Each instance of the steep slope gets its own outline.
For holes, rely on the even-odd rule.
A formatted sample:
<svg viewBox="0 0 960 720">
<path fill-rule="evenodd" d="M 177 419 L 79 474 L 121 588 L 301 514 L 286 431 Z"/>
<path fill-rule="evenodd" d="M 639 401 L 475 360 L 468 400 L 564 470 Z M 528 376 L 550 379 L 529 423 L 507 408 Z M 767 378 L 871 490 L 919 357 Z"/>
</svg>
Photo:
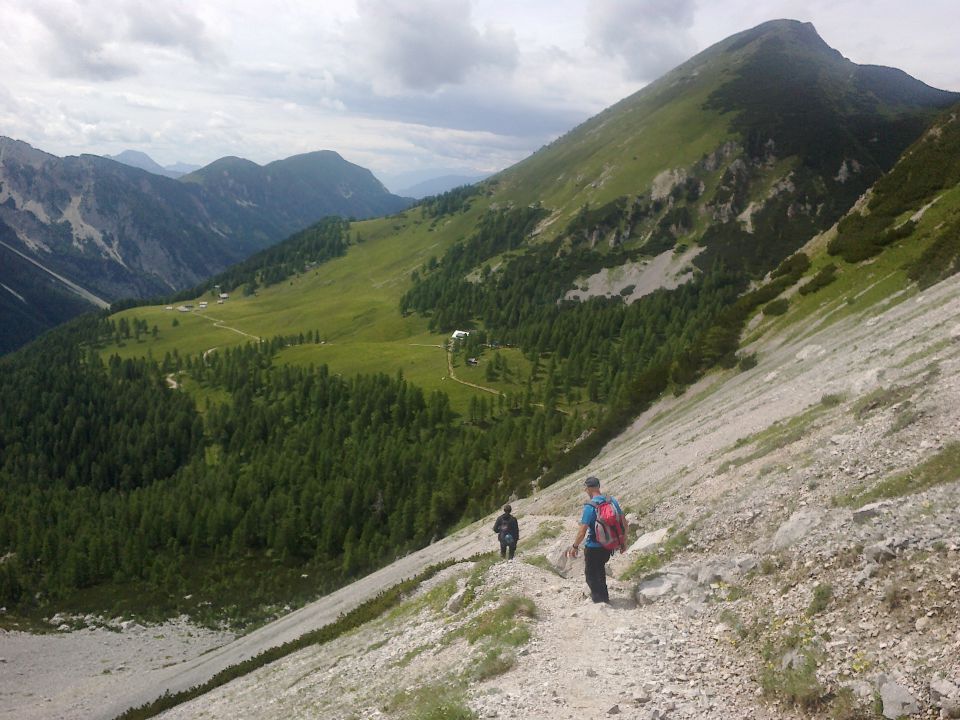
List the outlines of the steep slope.
<svg viewBox="0 0 960 720">
<path fill-rule="evenodd" d="M 635 246 L 643 239 L 659 248 L 695 240 L 708 248 L 696 264 L 705 269 L 717 258 L 758 271 L 782 259 L 818 229 L 829 227 L 923 130 L 934 112 L 960 99 L 956 93 L 935 90 L 895 69 L 856 65 L 825 44 L 811 25 L 786 20 L 769 22 L 720 42 L 498 176 L 497 194 L 517 202 L 539 202 L 554 211 L 547 234 L 560 234 L 580 208 L 588 205 L 598 217 L 585 228 L 612 242 Z"/>
<path fill-rule="evenodd" d="M 180 182 L 96 156 L 58 158 L 36 150 L 24 143 L 0 137 L 0 219 L 14 231 L 10 245 L 106 300 L 157 296 L 187 287 L 328 214 L 364 217 L 400 210 L 409 202 L 388 193 L 367 171 L 347 162 L 334 153 L 315 153 L 272 163 L 266 169 L 248 162 L 249 176 L 240 181 L 226 169 L 241 161 L 222 160 Z M 12 281 L 9 271 L 1 271 L 3 281 Z M 65 306 L 57 315 L 70 316 L 70 309 Z"/>
<path fill-rule="evenodd" d="M 316 705 L 345 714 L 358 707 L 387 718 L 434 706 L 439 676 L 453 693 L 442 698 L 485 717 L 497 713 L 501 698 L 530 718 L 551 718 L 559 711 L 658 710 L 680 717 L 795 717 L 814 709 L 852 717 L 878 706 L 886 717 L 958 707 L 960 679 L 956 640 L 949 631 L 960 614 L 956 592 L 960 487 L 957 427 L 960 308 L 955 224 L 960 216 L 960 176 L 946 158 L 956 157 L 960 142 L 957 111 L 944 114 L 836 229 L 806 245 L 813 265 L 785 295 L 787 310 L 756 315 L 748 334 L 754 366 L 709 375 L 682 395 L 653 406 L 581 472 L 526 500 L 517 501 L 528 542 L 519 559 L 543 568 L 545 554 L 567 577 L 562 580 L 531 567 L 499 566 L 471 575 L 479 605 L 450 600 L 467 577 L 438 584 L 404 614 L 394 612 L 355 639 L 290 657 L 171 714 L 266 717 L 280 704 L 295 708 Z M 572 534 L 582 475 L 595 474 L 632 509 L 649 537 L 615 565 L 615 608 L 603 613 L 582 605 L 579 568 L 560 562 L 559 553 Z M 457 623 L 474 623 L 507 595 L 526 595 L 537 607 L 528 649 L 518 654 L 503 637 L 475 648 L 455 642 Z M 590 622 L 592 635 L 629 648 L 620 660 L 597 659 L 598 678 L 613 674 L 608 696 L 583 695 L 563 679 L 583 668 L 581 622 Z M 849 237 L 858 217 L 890 217 L 890 207 L 912 230 L 874 248 L 868 260 L 848 263 L 839 254 L 856 246 Z M 419 565 L 483 545 L 488 521 L 431 547 Z M 313 657 L 345 654 L 334 674 L 315 667 Z M 372 662 L 391 670 L 346 686 L 339 678 L 364 674 Z M 838 264 L 834 282 L 813 282 L 831 261 Z M 297 693 L 274 693 L 278 678 L 289 678 Z M 355 602 L 367 596 L 358 585 Z"/>
<path fill-rule="evenodd" d="M 2 138 L 0 142 L 0 171 L 2 175 L 0 218 L 16 232 L 17 249 L 42 260 L 44 264 L 109 299 L 155 295 L 197 280 L 252 251 L 257 245 L 249 233 L 229 239 L 215 229 L 214 213 L 204 208 L 196 194 L 178 182 L 96 156 L 59 158 L 36 150 L 23 143 Z"/>
<path fill-rule="evenodd" d="M 0 222 L 0 263 L 4 267 L 3 279 L 0 283 L 0 316 L 4 330 L 0 334 L 0 354 L 9 352 L 25 344 L 36 337 L 37 333 L 50 329 L 83 312 L 92 310 L 95 306 L 70 290 L 48 273 L 36 266 L 13 250 L 7 243 L 16 237 L 10 229 Z"/>
<path fill-rule="evenodd" d="M 262 301 L 251 300 L 250 311 L 234 316 L 234 306 L 221 312 L 241 325 L 255 315 L 258 322 L 245 328 L 260 337 L 269 333 L 270 316 L 284 332 L 322 329 L 325 335 L 366 342 L 373 327 L 380 338 L 387 323 L 406 328 L 390 306 L 399 301 L 404 311 L 424 318 L 435 333 L 473 327 L 530 351 L 543 338 L 542 353 L 556 351 L 558 340 L 548 337 L 547 327 L 570 315 L 562 299 L 575 303 L 601 295 L 615 311 L 621 297 L 632 304 L 657 290 L 704 278 L 720 263 L 742 278 L 759 278 L 817 233 L 830 227 L 957 94 L 933 89 L 893 69 L 856 66 L 825 45 L 809 24 L 776 20 L 719 43 L 495 178 L 465 191 L 454 191 L 390 221 L 354 224 L 353 231 L 368 244 L 356 243 L 342 262 L 353 266 L 340 272 L 323 267 L 292 282 L 302 284 L 281 301 L 261 287 Z M 312 307 L 341 304 L 346 275 L 365 274 L 346 289 L 354 306 L 349 327 L 303 325 L 303 316 Z M 373 258 L 395 243 L 409 252 L 409 263 L 378 272 L 365 272 Z M 257 168 L 233 160 L 228 180 L 243 189 Z M 333 349 L 297 350 L 301 360 L 327 361 Z M 590 358 L 582 358 L 574 379 L 591 374 Z M 535 222 L 531 239 L 508 228 Z M 174 345 L 181 353 L 206 349 L 186 342 Z M 393 334 L 403 342 L 423 331 L 419 329 Z M 396 367 L 388 361 L 378 368 L 391 373 Z M 401 275 L 415 270 L 412 283 Z"/>
<path fill-rule="evenodd" d="M 801 327 L 769 328 L 753 345 L 760 363 L 750 370 L 713 373 L 679 397 L 656 403 L 582 471 L 514 504 L 522 526 L 520 553 L 515 563 L 454 566 L 385 615 L 338 639 L 301 650 L 190 701 L 163 717 L 271 717 L 323 710 L 334 717 L 404 718 L 443 702 L 466 717 L 500 717 L 503 703 L 531 718 L 605 713 L 616 704 L 627 717 L 647 717 L 653 710 L 681 718 L 802 717 L 810 710 L 856 713 L 880 702 L 892 718 L 909 711 L 894 701 L 906 691 L 919 708 L 934 711 L 949 700 L 960 675 L 953 629 L 960 610 L 955 593 L 960 490 L 956 463 L 941 464 L 956 452 L 959 347 L 954 337 L 960 324 L 960 284 L 953 277 L 921 293 L 859 303 L 855 313 L 834 322 L 832 299 Z M 93 717 L 110 718 L 125 706 L 202 682 L 224 667 L 313 628 L 440 560 L 466 557 L 493 544 L 489 517 L 217 652 L 170 668 L 139 669 L 129 677 L 97 677 L 98 692 L 111 696 L 123 686 L 125 700 Z M 637 533 L 659 532 L 613 563 L 613 608 L 600 610 L 584 602 L 581 567 L 562 563 L 559 555 L 572 536 L 585 474 L 597 474 L 636 516 Z M 39 713 L 95 707 L 81 667 L 36 690 L 52 701 L 35 705 Z M 569 678 L 585 670 L 585 652 L 605 694 L 587 693 Z M 514 596 L 527 598 L 536 610 L 494 614 Z M 887 500 L 879 507 L 860 508 L 877 491 Z M 868 290 L 874 281 L 863 274 L 854 292 Z M 621 649 L 616 658 L 596 651 L 610 645 Z M 487 628 L 470 641 L 463 628 Z M 74 633 L 69 643 L 91 642 L 84 633 Z M 931 484 L 902 484 L 905 475 Z"/>
<path fill-rule="evenodd" d="M 768 283 L 744 295 L 785 257 L 836 221 L 866 186 L 866 175 L 877 177 L 909 140 L 897 127 L 925 127 L 935 117 L 933 105 L 952 97 L 891 72 L 865 73 L 884 93 L 844 80 L 860 72 L 799 23 L 777 22 L 719 44 L 640 94 L 496 179 L 445 194 L 391 218 L 310 230 L 195 290 L 180 313 L 171 306 L 137 307 L 116 315 L 97 338 L 103 357 L 164 359 L 164 368 L 207 414 L 207 437 L 231 475 L 242 475 L 247 462 L 265 472 L 266 457 L 310 440 L 301 427 L 319 409 L 283 398 L 287 382 L 304 383 L 317 366 L 345 378 L 383 374 L 423 390 L 425 404 L 450 403 L 424 416 L 445 425 L 443 463 L 411 469 L 399 451 L 383 464 L 340 469 L 355 495 L 378 507 L 380 489 L 404 487 L 391 523 L 372 524 L 350 553 L 334 543 L 309 510 L 293 505 L 288 518 L 302 557 L 334 566 L 333 578 L 389 560 L 390 548 L 414 547 L 511 494 L 522 496 L 549 484 L 594 455 L 657 396 L 680 392 L 712 368 L 750 364 L 738 347 L 740 330 L 759 308 L 796 285 L 811 259 L 799 257 L 783 262 Z M 846 140 L 819 151 L 813 137 L 790 123 L 773 124 L 757 146 L 736 122 L 756 121 L 764 92 L 777 112 L 790 110 L 790 99 L 767 85 L 754 89 L 741 78 L 770 65 Z M 659 151 L 644 172 L 618 174 L 620 187 L 563 185 L 579 192 L 607 193 L 614 198 L 602 206 L 577 206 L 584 196 L 564 201 L 541 164 L 569 162 L 571 177 L 608 163 L 613 174 L 625 158 L 624 143 Z M 278 499 L 307 485 L 335 490 L 327 467 L 284 464 L 271 471 Z M 244 541 L 254 551 L 289 552 L 292 546 L 254 521 Z M 684 126 L 698 128 L 703 141 L 692 153 L 693 170 L 672 159 L 691 152 L 687 144 L 675 148 L 663 139 Z M 242 493 L 224 499 L 234 519 L 261 511 Z M 259 170 L 251 164 L 231 160 L 227 169 L 240 188 Z M 742 100 L 743 110 L 725 113 L 714 107 L 725 94 Z M 857 140 L 861 124 L 884 129 L 874 142 Z M 260 373 L 251 368 L 250 340 L 261 340 Z M 448 349 L 449 334 L 456 329 L 473 331 L 465 342 Z M 412 503 L 426 509 L 422 520 L 403 519 Z M 250 397 L 263 398 L 250 418 L 245 404 Z M 230 296 L 214 306 L 216 285 Z M 381 408 L 371 416 L 379 421 L 392 414 Z M 223 486 L 209 484 L 210 503 Z M 793 81 L 785 57 L 799 68 Z M 372 487 L 371 474 L 382 479 L 383 488 Z M 817 255 L 812 273 L 827 264 Z M 198 457 L 187 463 L 202 474 Z M 226 522 L 217 532 L 233 535 Z M 795 154 L 776 155 L 781 145 Z"/>
</svg>

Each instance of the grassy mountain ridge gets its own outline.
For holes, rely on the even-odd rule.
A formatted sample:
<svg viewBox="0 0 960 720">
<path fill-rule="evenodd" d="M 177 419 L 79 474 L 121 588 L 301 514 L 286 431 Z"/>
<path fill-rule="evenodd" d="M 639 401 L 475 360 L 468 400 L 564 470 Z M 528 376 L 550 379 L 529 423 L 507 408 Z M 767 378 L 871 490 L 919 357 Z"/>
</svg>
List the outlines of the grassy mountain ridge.
<svg viewBox="0 0 960 720">
<path fill-rule="evenodd" d="M 523 496 L 579 466 L 665 390 L 678 393 L 713 367 L 747 362 L 737 354 L 740 330 L 756 311 L 826 265 L 784 259 L 841 217 L 860 195 L 927 126 L 943 96 L 930 100 L 923 90 L 870 92 L 842 78 L 856 70 L 800 23 L 778 22 L 720 43 L 520 164 L 473 188 L 451 192 L 391 217 L 359 222 L 322 224 L 286 241 L 235 272 L 249 292 L 234 293 L 220 306 L 206 285 L 193 300 L 212 303 L 188 312 L 143 306 L 77 325 L 75 340 L 91 385 L 106 393 L 126 378 L 140 382 L 146 412 L 130 417 L 132 427 L 159 416 L 170 392 L 191 399 L 176 406 L 197 444 L 178 456 L 143 464 L 142 471 L 98 494 L 64 480 L 72 462 L 48 462 L 19 448 L 40 447 L 38 429 L 11 415 L 1 417 L 0 447 L 12 448 L 2 486 L 27 473 L 37 487 L 15 497 L 18 516 L 39 517 L 17 536 L 10 515 L 0 519 L 0 546 L 14 547 L 2 589 L 12 606 L 35 610 L 29 599 L 41 592 L 39 606 L 88 600 L 90 589 L 130 582 L 162 612 L 197 609 L 184 596 L 242 616 L 252 608 L 229 608 L 232 589 L 254 604 L 268 603 L 306 568 L 328 589 L 423 543 L 514 495 Z M 765 66 L 784 74 L 790 57 L 803 69 L 790 81 L 836 140 L 819 147 L 796 113 L 776 122 L 767 112 L 797 110 L 794 97 L 748 81 Z M 640 294 L 590 286 L 599 271 L 642 273 L 660 258 L 681 258 L 682 279 L 655 277 Z M 25 368 L 40 351 L 29 349 L 9 360 L 9 398 L 48 384 Z M 245 192 L 245 177 L 257 169 L 228 159 L 215 178 L 220 192 Z M 56 566 L 48 538 L 82 537 L 69 568 Z M 126 532 L 105 540 L 89 509 L 100 501 Z M 186 572 L 193 562 L 223 568 L 217 578 Z M 469 340 L 447 351 L 450 329 L 471 329 Z M 128 433 L 118 453 L 136 456 L 137 432 Z M 104 432 L 115 418 L 94 417 L 89 432 Z M 278 585 L 270 588 L 252 570 L 266 567 Z M 113 551 L 90 556 L 106 542 Z"/>
<path fill-rule="evenodd" d="M 826 45 L 809 24 L 775 20 L 716 44 L 629 98 L 624 99 L 499 176 L 501 192 L 523 202 L 540 201 L 558 214 L 546 232 L 559 234 L 578 208 L 603 206 L 620 198 L 631 199 L 652 191 L 656 178 L 667 171 L 694 177 L 719 160 L 723 169 L 760 177 L 704 179 L 707 198 L 716 185 L 734 190 L 734 202 L 721 198 L 732 216 L 740 215 L 751 203 L 764 204 L 771 177 L 789 179 L 798 187 L 778 194 L 797 207 L 828 202 L 828 207 L 814 214 L 813 224 L 824 230 L 877 178 L 922 131 L 937 110 L 957 100 L 957 94 L 936 90 L 891 69 L 857 66 Z M 739 260 L 756 243 L 730 223 L 724 235 L 736 236 L 740 243 L 733 251 Z M 773 168 L 770 163 L 797 157 L 800 168 Z M 742 159 L 748 168 L 734 167 L 735 160 Z M 793 239 L 793 250 L 803 243 Z"/>
<path fill-rule="evenodd" d="M 275 161 L 262 166 L 241 158 L 223 158 L 181 178 L 181 182 L 198 185 L 209 195 L 249 208 L 253 211 L 269 208 L 284 236 L 327 215 L 340 215 L 346 217 L 367 217 L 392 214 L 406 208 L 409 202 L 389 193 L 369 170 L 348 162 L 334 151 L 315 151 Z"/>
</svg>

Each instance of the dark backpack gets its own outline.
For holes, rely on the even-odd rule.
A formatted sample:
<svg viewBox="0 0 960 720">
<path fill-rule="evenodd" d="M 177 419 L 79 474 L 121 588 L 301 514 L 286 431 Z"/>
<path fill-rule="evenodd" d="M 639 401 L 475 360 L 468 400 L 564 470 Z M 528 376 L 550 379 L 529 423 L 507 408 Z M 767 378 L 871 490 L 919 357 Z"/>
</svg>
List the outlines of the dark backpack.
<svg viewBox="0 0 960 720">
<path fill-rule="evenodd" d="M 510 531 L 510 522 L 506 517 L 502 516 L 495 523 L 493 530 L 498 533 L 499 540 L 502 544 L 511 545 L 515 543 L 516 539 Z"/>
<path fill-rule="evenodd" d="M 597 542 L 609 551 L 626 548 L 626 522 L 623 513 L 608 496 L 604 501 L 598 504 L 590 503 L 595 507 L 596 517 L 594 524 L 594 534 Z"/>
</svg>

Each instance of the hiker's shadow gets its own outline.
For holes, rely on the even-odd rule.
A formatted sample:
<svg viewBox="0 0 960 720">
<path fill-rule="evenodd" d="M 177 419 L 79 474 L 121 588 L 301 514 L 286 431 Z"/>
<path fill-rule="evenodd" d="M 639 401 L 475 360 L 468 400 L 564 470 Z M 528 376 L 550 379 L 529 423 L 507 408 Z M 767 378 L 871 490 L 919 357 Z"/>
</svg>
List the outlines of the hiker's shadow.
<svg viewBox="0 0 960 720">
<path fill-rule="evenodd" d="M 629 610 L 637 608 L 637 602 L 632 598 L 614 598 L 610 600 L 609 605 L 611 609 L 620 610 Z"/>
</svg>

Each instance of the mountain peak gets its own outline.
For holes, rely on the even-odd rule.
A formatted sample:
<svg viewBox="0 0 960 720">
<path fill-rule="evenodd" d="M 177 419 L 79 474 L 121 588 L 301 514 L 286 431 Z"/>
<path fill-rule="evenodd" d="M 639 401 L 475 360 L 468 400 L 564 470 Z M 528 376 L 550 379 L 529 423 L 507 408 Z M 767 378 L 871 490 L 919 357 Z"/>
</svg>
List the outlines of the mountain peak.
<svg viewBox="0 0 960 720">
<path fill-rule="evenodd" d="M 820 35 L 812 23 L 788 19 L 778 19 L 765 22 L 755 27 L 736 34 L 722 41 L 713 47 L 728 53 L 751 49 L 756 51 L 769 44 L 782 49 L 800 53 L 806 55 L 811 54 L 836 61 L 844 60 L 843 54 L 831 47 Z"/>
<path fill-rule="evenodd" d="M 175 169 L 163 167 L 147 154 L 139 150 L 126 149 L 116 155 L 108 155 L 102 156 L 108 159 L 125 165 L 133 167 L 158 175 L 174 179 L 178 178 L 184 174 Z"/>
</svg>

